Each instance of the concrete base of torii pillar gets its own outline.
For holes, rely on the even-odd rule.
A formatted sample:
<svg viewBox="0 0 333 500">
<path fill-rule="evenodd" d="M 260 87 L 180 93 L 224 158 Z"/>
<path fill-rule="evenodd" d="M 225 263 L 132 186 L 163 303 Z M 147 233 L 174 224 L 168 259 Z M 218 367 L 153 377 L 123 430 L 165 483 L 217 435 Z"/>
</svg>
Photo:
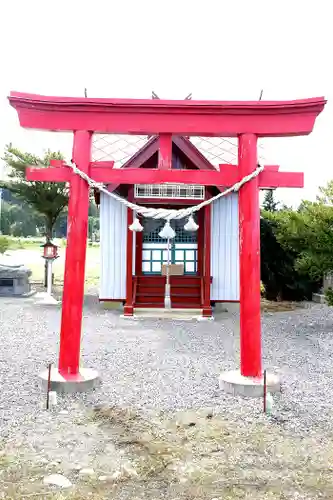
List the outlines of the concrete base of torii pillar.
<svg viewBox="0 0 333 500">
<path fill-rule="evenodd" d="M 219 378 L 219 388 L 230 394 L 243 396 L 244 397 L 263 397 L 264 393 L 264 376 L 256 378 L 242 376 L 239 370 L 223 372 Z M 268 393 L 276 393 L 281 391 L 280 381 L 277 376 L 266 372 L 266 388 Z"/>
<path fill-rule="evenodd" d="M 66 375 L 66 377 L 60 374 L 56 367 L 52 367 L 51 370 L 50 387 L 50 391 L 54 391 L 58 393 L 71 393 L 86 392 L 100 386 L 100 378 L 97 371 L 87 368 L 80 368 L 79 373 L 74 375 Z M 48 369 L 39 375 L 42 382 L 42 387 L 47 391 L 48 385 Z"/>
</svg>

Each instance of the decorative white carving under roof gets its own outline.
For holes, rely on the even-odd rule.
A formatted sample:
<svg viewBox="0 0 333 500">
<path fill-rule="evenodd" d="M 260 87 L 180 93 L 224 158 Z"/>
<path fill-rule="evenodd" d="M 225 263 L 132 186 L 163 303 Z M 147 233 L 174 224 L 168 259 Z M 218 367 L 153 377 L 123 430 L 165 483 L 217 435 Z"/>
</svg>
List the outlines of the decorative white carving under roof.
<svg viewBox="0 0 333 500">
<path fill-rule="evenodd" d="M 134 187 L 134 194 L 136 198 L 151 198 L 186 199 L 205 200 L 205 187 L 198 185 L 190 185 L 180 184 L 182 185 L 167 183 L 162 185 L 154 184 L 136 184 Z"/>
</svg>

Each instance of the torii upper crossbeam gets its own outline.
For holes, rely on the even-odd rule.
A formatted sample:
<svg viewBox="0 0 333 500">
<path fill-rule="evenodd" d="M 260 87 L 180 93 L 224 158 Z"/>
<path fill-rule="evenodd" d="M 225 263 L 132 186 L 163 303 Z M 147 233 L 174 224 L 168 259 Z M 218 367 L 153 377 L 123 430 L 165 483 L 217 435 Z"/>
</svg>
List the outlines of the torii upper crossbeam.
<svg viewBox="0 0 333 500">
<path fill-rule="evenodd" d="M 234 102 L 137 100 L 48 97 L 12 92 L 9 98 L 10 103 L 17 111 L 21 125 L 25 127 L 57 131 L 74 131 L 73 161 L 79 169 L 88 174 L 96 181 L 114 183 L 195 183 L 206 185 L 229 186 L 254 171 L 257 166 L 257 137 L 300 135 L 309 134 L 312 130 L 317 116 L 323 109 L 326 101 L 322 98 L 293 101 Z M 242 187 L 239 193 L 240 300 L 241 362 L 241 374 L 246 377 L 261 377 L 260 276 L 260 223 L 259 188 L 303 187 L 303 175 L 298 173 L 279 172 L 277 166 L 268 166 L 261 174 Z M 59 371 L 64 378 L 80 379 L 79 361 L 88 212 L 89 188 L 86 182 L 61 163 L 46 169 L 29 168 L 27 175 L 29 180 L 71 182 L 62 317 Z M 113 169 L 111 163 L 91 163 L 91 140 L 93 132 L 163 135 L 160 146 L 164 150 L 156 170 L 134 169 Z M 171 134 L 177 135 L 226 136 L 238 136 L 238 167 L 222 165 L 219 172 L 172 171 L 170 161 Z"/>
</svg>

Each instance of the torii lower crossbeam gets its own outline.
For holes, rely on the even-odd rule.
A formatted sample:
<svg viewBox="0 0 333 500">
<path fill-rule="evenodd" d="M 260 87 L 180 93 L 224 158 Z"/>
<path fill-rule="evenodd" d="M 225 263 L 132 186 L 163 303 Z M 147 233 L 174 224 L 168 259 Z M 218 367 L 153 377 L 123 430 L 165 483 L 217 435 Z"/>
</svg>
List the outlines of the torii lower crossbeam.
<svg viewBox="0 0 333 500">
<path fill-rule="evenodd" d="M 179 184 L 194 184 L 206 186 L 220 186 L 229 187 L 241 180 L 240 171 L 235 165 L 220 165 L 220 172 L 188 170 L 168 170 L 131 168 L 125 169 L 111 169 L 107 167 L 100 167 L 95 163 L 91 164 L 90 173 L 91 178 L 97 182 L 124 184 L 162 184 L 166 183 Z M 259 174 L 258 187 L 261 189 L 272 189 L 280 187 L 292 187 L 296 188 L 303 187 L 304 177 L 303 173 L 299 172 L 278 172 L 279 167 L 274 165 L 264 167 L 264 171 Z M 50 182 L 66 182 L 70 179 L 71 171 L 67 168 L 56 167 L 45 169 L 45 168 L 31 167 L 27 172 L 27 180 Z"/>
</svg>

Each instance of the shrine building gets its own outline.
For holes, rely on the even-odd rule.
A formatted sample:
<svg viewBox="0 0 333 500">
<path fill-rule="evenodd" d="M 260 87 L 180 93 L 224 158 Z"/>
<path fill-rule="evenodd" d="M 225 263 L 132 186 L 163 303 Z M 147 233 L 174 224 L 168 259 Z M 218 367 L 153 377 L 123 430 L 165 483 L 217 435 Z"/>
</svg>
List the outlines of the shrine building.
<svg viewBox="0 0 333 500">
<path fill-rule="evenodd" d="M 171 226 L 175 232 L 175 236 L 170 242 L 169 254 L 171 307 L 202 310 L 206 316 L 211 314 L 211 306 L 219 302 L 239 302 L 238 193 L 233 193 L 219 199 L 196 213 L 194 218 L 199 227 L 196 231 L 185 231 L 184 226 L 187 219 L 171 220 Z M 121 302 L 135 308 L 164 308 L 165 288 L 165 267 L 168 262 L 167 240 L 158 236 L 166 221 L 143 217 L 139 218 L 143 228 L 142 233 L 129 230 L 134 213 L 121 203 L 102 193 L 95 198 L 100 207 L 100 242 L 101 248 L 100 301 Z M 139 205 L 156 208 L 163 207 L 178 209 L 198 204 L 224 190 L 223 186 L 217 187 L 192 184 L 137 184 L 111 185 L 109 190 Z M 207 157 L 211 156 L 205 147 L 205 141 L 201 140 L 201 150 L 192 143 L 189 138 L 177 136 L 172 138 L 172 156 L 171 169 L 194 171 L 216 172 L 217 168 Z M 142 147 L 122 165 L 121 169 L 131 168 L 158 169 L 159 137 L 149 138 Z M 215 146 L 215 164 L 217 157 L 224 158 L 225 145 Z M 235 156 L 237 160 L 237 143 L 226 152 L 232 159 L 232 148 L 236 151 Z M 108 159 L 114 159 L 113 155 L 109 155 Z"/>
</svg>

